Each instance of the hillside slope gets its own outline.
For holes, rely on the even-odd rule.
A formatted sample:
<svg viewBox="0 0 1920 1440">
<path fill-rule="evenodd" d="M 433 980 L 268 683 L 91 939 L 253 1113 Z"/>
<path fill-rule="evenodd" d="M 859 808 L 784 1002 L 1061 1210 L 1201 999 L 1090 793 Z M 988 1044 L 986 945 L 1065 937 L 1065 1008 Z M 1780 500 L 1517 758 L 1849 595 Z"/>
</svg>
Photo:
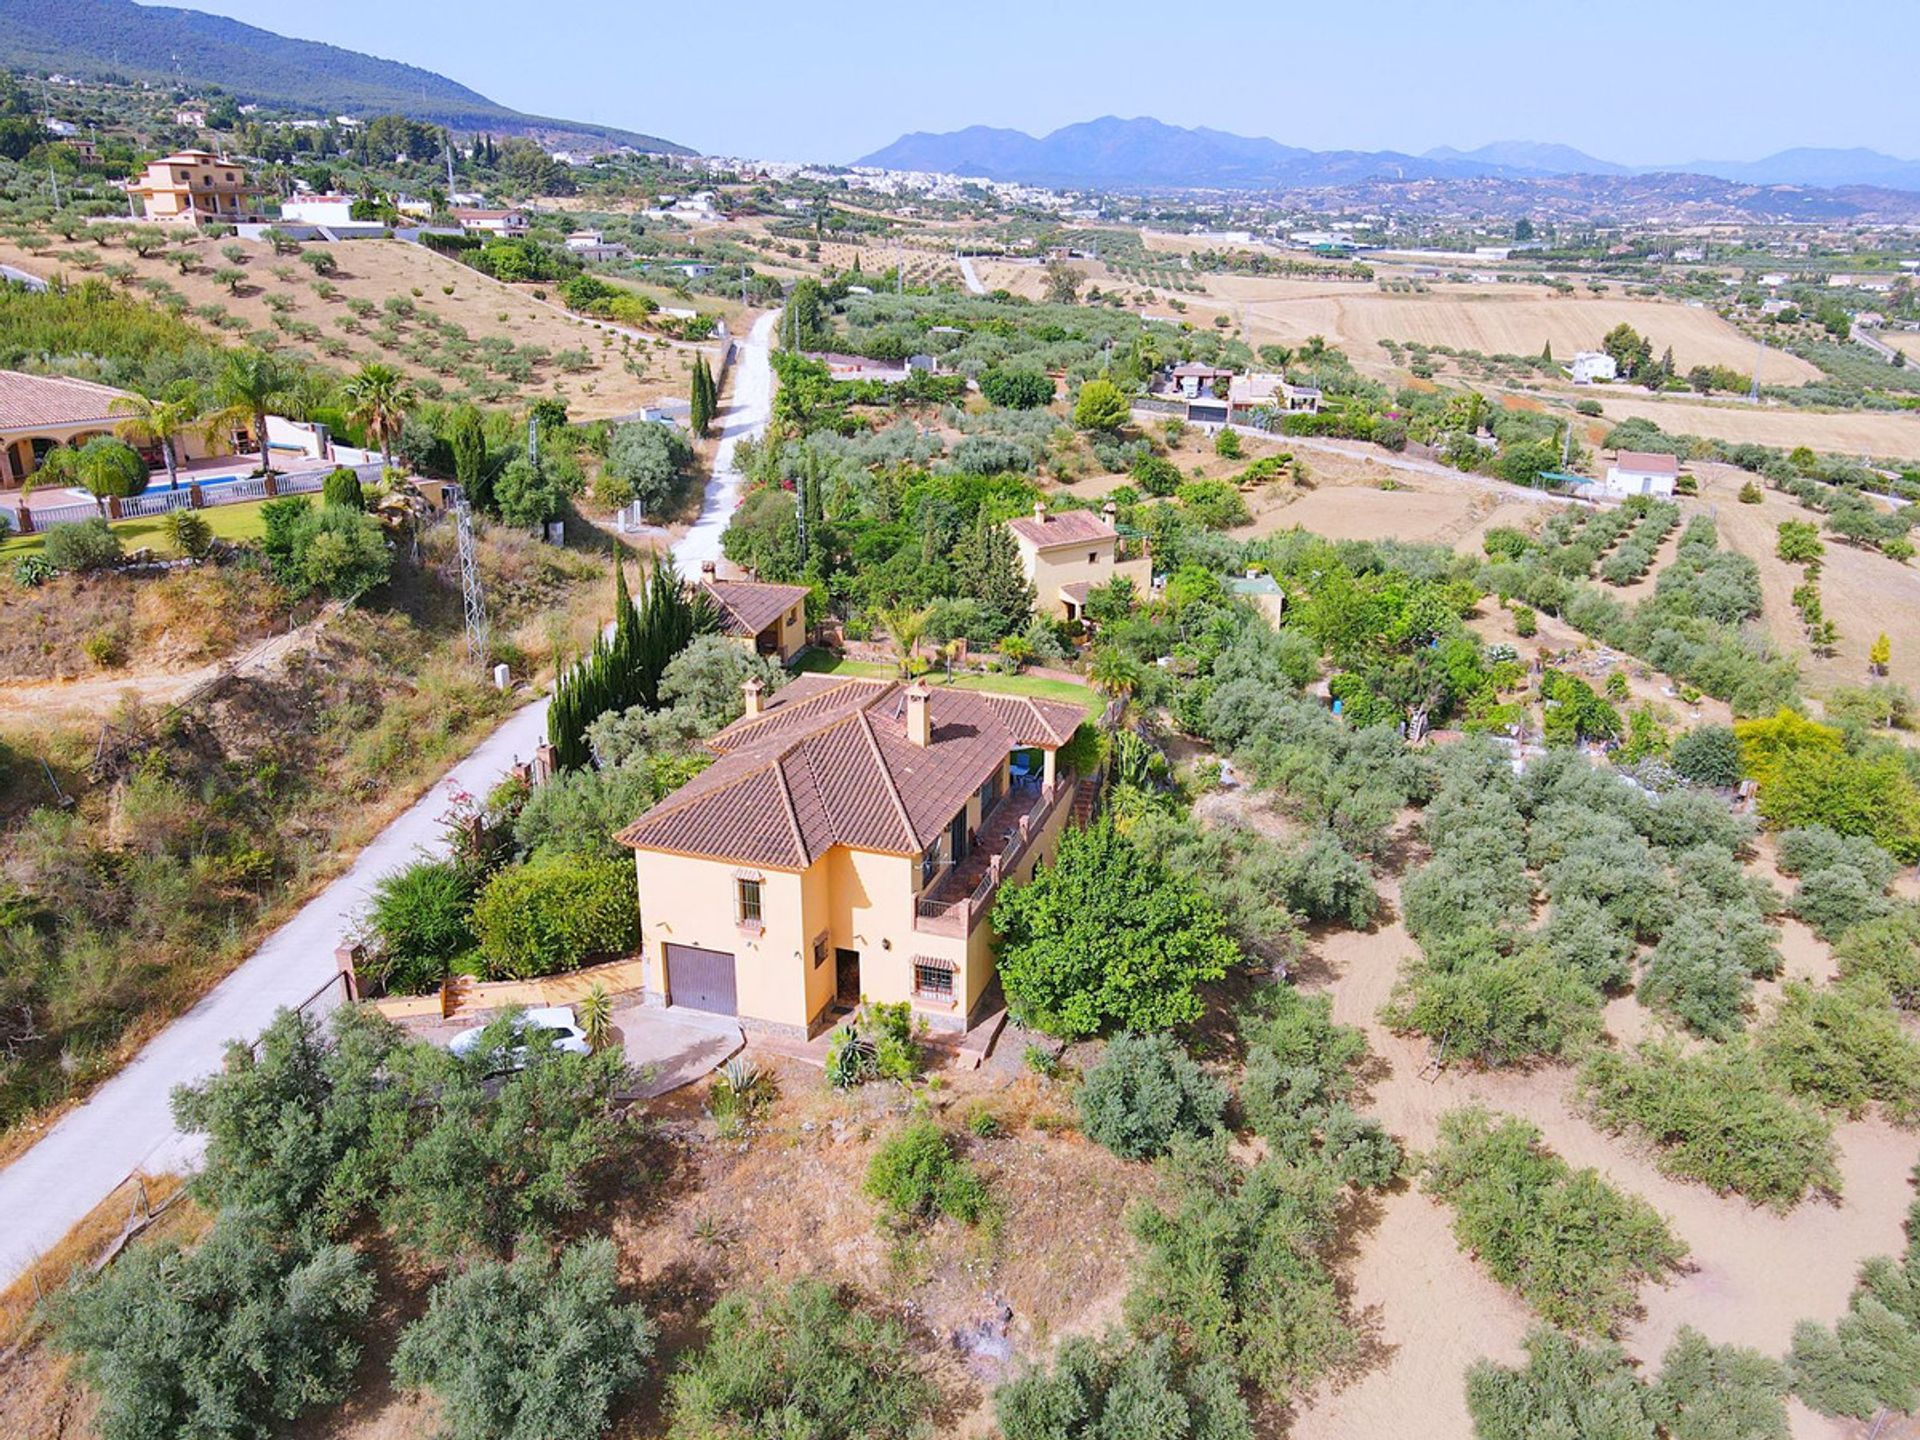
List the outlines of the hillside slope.
<svg viewBox="0 0 1920 1440">
<path fill-rule="evenodd" d="M 190 86 L 216 84 L 244 100 L 363 117 L 394 112 L 459 130 L 627 145 L 655 153 L 690 154 L 683 145 L 618 128 L 523 114 L 435 72 L 322 43 L 291 38 L 226 18 L 186 9 L 137 5 L 128 0 L 0 0 L 0 65 L 94 77 L 114 76 Z"/>
</svg>

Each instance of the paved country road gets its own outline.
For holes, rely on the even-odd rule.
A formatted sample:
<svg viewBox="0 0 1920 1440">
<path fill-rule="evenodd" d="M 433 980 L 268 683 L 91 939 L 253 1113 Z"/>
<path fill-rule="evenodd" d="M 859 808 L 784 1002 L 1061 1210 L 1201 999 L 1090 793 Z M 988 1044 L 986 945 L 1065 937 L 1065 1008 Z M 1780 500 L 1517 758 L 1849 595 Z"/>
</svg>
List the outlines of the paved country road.
<svg viewBox="0 0 1920 1440">
<path fill-rule="evenodd" d="M 483 795 L 545 738 L 547 702 L 542 699 L 516 712 L 361 851 L 355 862 L 189 1011 L 149 1042 L 126 1068 L 106 1082 L 0 1173 L 0 1285 L 10 1282 L 137 1169 L 159 1172 L 194 1162 L 199 1146 L 174 1128 L 170 1112 L 171 1090 L 215 1072 L 231 1039 L 257 1037 L 280 1008 L 300 1004 L 325 986 L 336 970 L 334 952 L 353 914 L 365 904 L 378 880 L 424 851 L 441 851 L 450 787 Z M 720 558 L 720 537 L 738 500 L 742 478 L 732 465 L 735 444 L 767 423 L 772 393 L 769 347 L 778 311 L 759 317 L 741 351 L 731 407 L 699 520 L 673 549 L 682 574 L 697 574 L 701 561 Z"/>
</svg>

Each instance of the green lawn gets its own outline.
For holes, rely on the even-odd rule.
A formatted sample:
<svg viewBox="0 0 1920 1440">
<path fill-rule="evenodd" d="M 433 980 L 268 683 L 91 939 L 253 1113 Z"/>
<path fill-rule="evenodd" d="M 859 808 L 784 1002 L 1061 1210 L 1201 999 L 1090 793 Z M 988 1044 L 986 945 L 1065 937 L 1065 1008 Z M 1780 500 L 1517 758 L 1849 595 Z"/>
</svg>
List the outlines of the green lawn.
<svg viewBox="0 0 1920 1440">
<path fill-rule="evenodd" d="M 925 677 L 930 685 L 1024 695 L 1077 705 L 1084 710 L 1091 708 L 1092 698 L 1086 687 L 1078 683 L 1021 674 L 963 675 L 947 679 L 938 672 L 930 672 Z M 795 669 L 804 673 L 817 673 L 874 678 L 890 678 L 896 673 L 894 665 L 847 659 L 819 649 L 810 649 L 801 656 Z"/>
<path fill-rule="evenodd" d="M 204 508 L 199 512 L 208 522 L 216 538 L 232 541 L 258 540 L 265 533 L 260 513 L 264 500 Z M 146 547 L 166 552 L 169 548 L 164 537 L 164 516 L 148 516 L 113 523 L 113 527 L 129 551 Z M 14 557 L 43 548 L 44 532 L 28 536 L 13 535 L 0 544 L 0 557 Z"/>
</svg>

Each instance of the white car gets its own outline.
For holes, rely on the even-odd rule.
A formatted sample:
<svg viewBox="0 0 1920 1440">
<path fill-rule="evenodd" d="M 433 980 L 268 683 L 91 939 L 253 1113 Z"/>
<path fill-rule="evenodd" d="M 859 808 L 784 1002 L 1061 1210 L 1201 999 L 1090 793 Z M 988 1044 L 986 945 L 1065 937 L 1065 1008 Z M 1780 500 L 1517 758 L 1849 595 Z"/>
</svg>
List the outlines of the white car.
<svg viewBox="0 0 1920 1440">
<path fill-rule="evenodd" d="M 514 1027 L 519 1043 L 505 1048 L 503 1054 L 517 1068 L 524 1065 L 528 1043 L 538 1043 L 543 1037 L 552 1048 L 582 1055 L 590 1053 L 590 1046 L 570 1006 L 528 1008 L 514 1019 Z M 489 1024 L 463 1030 L 449 1042 L 448 1048 L 455 1055 L 464 1057 L 476 1049 Z"/>
</svg>

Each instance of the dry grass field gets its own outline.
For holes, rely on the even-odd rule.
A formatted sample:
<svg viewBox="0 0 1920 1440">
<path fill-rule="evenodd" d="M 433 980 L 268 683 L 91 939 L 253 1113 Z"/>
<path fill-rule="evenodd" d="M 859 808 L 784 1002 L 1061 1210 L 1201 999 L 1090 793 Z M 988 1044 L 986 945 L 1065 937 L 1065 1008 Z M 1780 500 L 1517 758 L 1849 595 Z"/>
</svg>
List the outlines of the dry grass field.
<svg viewBox="0 0 1920 1440">
<path fill-rule="evenodd" d="M 1879 333 L 1881 339 L 1894 348 L 1901 351 L 1913 361 L 1920 361 L 1920 332 L 1908 331 L 1884 330 Z"/>
<path fill-rule="evenodd" d="M 254 330 L 271 330 L 275 319 L 318 326 L 319 335 L 304 339 L 295 331 L 278 331 L 283 348 L 345 371 L 375 358 L 402 366 L 417 380 L 434 380 L 451 392 L 463 387 L 458 377 L 440 375 L 406 348 L 417 339 L 431 345 L 437 337 L 418 324 L 399 318 L 400 345 L 385 344 L 373 333 L 386 317 L 386 301 L 405 300 L 418 310 L 459 324 L 477 344 L 504 337 L 520 347 L 541 346 L 551 353 L 585 350 L 587 368 L 569 374 L 552 358 L 536 365 L 526 382 L 501 380 L 520 400 L 559 395 L 579 418 L 611 417 L 684 392 L 685 360 L 677 343 L 640 341 L 536 299 L 530 287 L 511 287 L 419 246 L 396 240 L 361 240 L 324 246 L 338 262 L 329 299 L 315 291 L 316 275 L 296 256 L 275 257 L 265 243 L 206 238 L 173 246 L 145 260 L 118 246 L 77 245 L 38 255 L 0 244 L 0 260 L 38 274 L 85 278 L 71 256 L 85 255 L 105 265 L 131 266 L 131 283 L 162 281 L 194 306 L 218 306 Z M 196 256 L 196 267 L 184 274 L 165 258 L 185 252 Z M 228 267 L 245 273 L 236 291 L 213 276 Z M 382 307 L 363 319 L 349 308 L 356 301 Z M 234 244 L 246 253 L 238 267 L 220 252 Z M 637 377 L 624 364 L 630 350 L 642 370 Z"/>
<path fill-rule="evenodd" d="M 1723 364 L 1748 373 L 1756 360 L 1753 343 L 1714 312 L 1659 300 L 1557 295 L 1536 286 L 1436 286 L 1427 294 L 1390 294 L 1371 286 L 1244 277 L 1209 277 L 1209 292 L 1235 301 L 1252 343 L 1296 344 L 1311 334 L 1321 334 L 1362 364 L 1384 358 L 1377 343 L 1385 338 L 1497 354 L 1537 355 L 1547 343 L 1563 361 L 1581 349 L 1595 349 L 1607 331 L 1624 322 L 1650 339 L 1657 353 L 1671 345 L 1680 371 L 1698 364 Z M 1769 349 L 1760 367 L 1763 384 L 1794 384 L 1819 378 L 1818 368 L 1796 357 Z"/>
<path fill-rule="evenodd" d="M 1635 416 L 1651 419 L 1669 433 L 1695 434 L 1731 441 L 1745 441 L 1786 448 L 1805 445 L 1818 451 L 1912 459 L 1920 458 L 1920 412 L 1802 411 L 1773 407 L 1752 407 L 1736 402 L 1720 404 L 1660 399 L 1631 387 L 1609 387 L 1582 393 L 1600 401 L 1609 422 Z"/>
</svg>

